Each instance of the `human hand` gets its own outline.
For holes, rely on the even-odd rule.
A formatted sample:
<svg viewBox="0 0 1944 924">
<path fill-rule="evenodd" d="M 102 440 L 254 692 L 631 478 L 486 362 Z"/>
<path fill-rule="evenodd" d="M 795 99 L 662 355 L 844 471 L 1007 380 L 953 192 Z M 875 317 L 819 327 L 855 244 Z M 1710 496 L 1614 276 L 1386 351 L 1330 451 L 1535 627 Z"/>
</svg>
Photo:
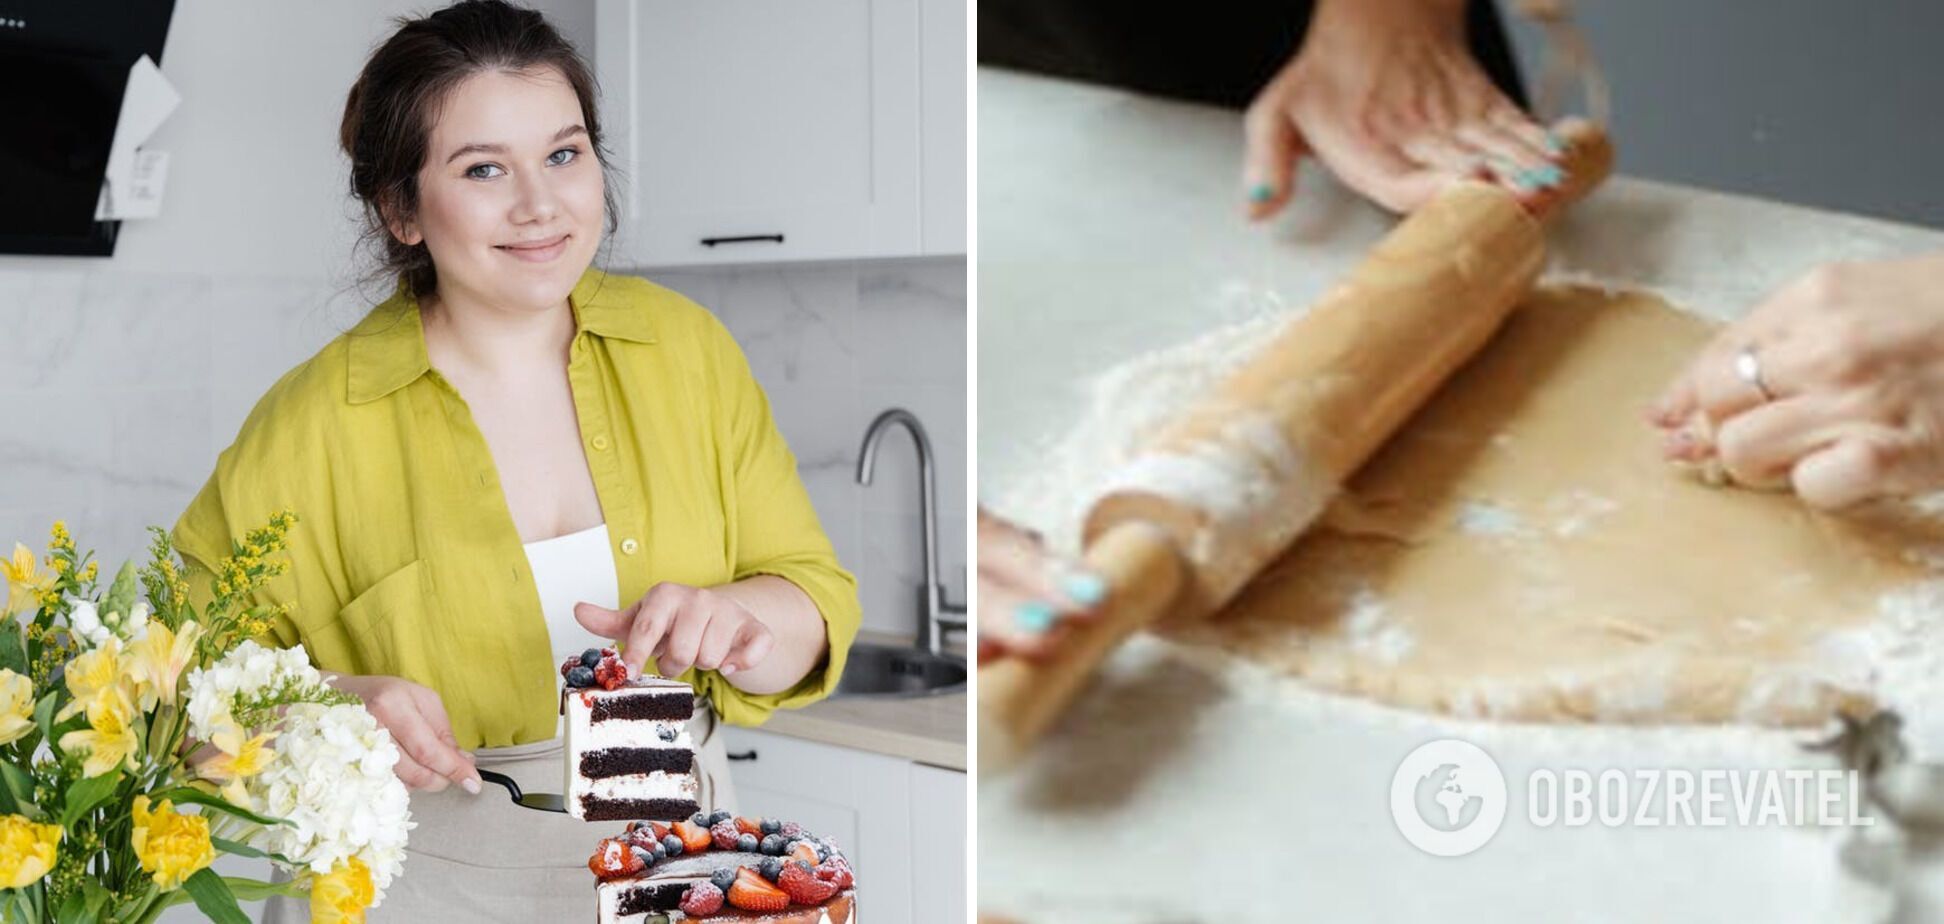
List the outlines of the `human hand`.
<svg viewBox="0 0 1944 924">
<path fill-rule="evenodd" d="M 1560 140 L 1535 123 L 1493 84 L 1466 46 L 1463 0 L 1320 0 L 1301 50 L 1260 92 L 1245 114 L 1244 178 L 1250 218 L 1260 220 L 1278 213 L 1292 197 L 1296 160 L 1312 152 L 1348 186 L 1393 212 L 1413 210 L 1453 180 L 1467 177 L 1498 180 L 1526 198 L 1535 199 L 1565 182 L 1557 160 L 1565 151 Z"/>
<path fill-rule="evenodd" d="M 575 619 L 592 633 L 625 643 L 620 655 L 632 675 L 639 675 L 652 655 L 662 676 L 676 677 L 691 667 L 717 671 L 726 678 L 738 671 L 755 667 L 767 657 L 775 644 L 774 634 L 745 604 L 720 590 L 663 581 L 653 586 L 637 603 L 619 611 L 584 602 L 575 606 Z"/>
<path fill-rule="evenodd" d="M 980 508 L 978 523 L 979 571 L 979 658 L 984 661 L 1012 655 L 1037 656 L 1050 652 L 1059 627 L 1071 619 L 1091 616 L 1108 593 L 1103 579 L 1052 556 L 1036 536 Z"/>
<path fill-rule="evenodd" d="M 1664 454 L 1685 463 L 1716 460 L 1735 481 L 1745 484 L 1788 484 L 1809 505 L 1833 510 L 1877 497 L 1916 493 L 1944 486 L 1944 254 L 1902 260 L 1824 265 L 1769 297 L 1744 318 L 1724 328 L 1663 393 L 1649 413 L 1650 421 L 1664 430 Z M 1737 359 L 1746 347 L 1758 363 L 1760 387 L 1737 374 Z"/>
<path fill-rule="evenodd" d="M 459 749 L 440 696 L 429 688 L 398 677 L 378 675 L 337 675 L 326 678 L 334 688 L 358 696 L 380 725 L 386 729 L 400 748 L 400 758 L 393 771 L 411 790 L 443 791 L 449 783 L 458 783 L 465 791 L 477 795 L 482 784 L 472 755 Z"/>
</svg>

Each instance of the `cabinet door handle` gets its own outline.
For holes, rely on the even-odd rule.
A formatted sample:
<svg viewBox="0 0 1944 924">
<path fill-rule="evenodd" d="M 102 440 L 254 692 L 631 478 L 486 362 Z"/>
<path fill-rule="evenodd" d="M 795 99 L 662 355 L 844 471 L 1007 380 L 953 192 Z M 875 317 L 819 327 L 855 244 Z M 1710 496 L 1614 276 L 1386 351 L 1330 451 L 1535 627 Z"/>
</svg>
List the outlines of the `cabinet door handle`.
<svg viewBox="0 0 1944 924">
<path fill-rule="evenodd" d="M 726 755 L 728 760 L 733 761 L 755 761 L 758 757 L 758 753 L 755 749 L 751 749 L 740 753 L 729 753 Z"/>
<path fill-rule="evenodd" d="M 756 242 L 768 241 L 782 244 L 785 240 L 784 234 L 778 233 L 776 234 L 768 234 L 702 238 L 699 242 L 706 246 L 713 247 L 722 244 Z"/>
</svg>

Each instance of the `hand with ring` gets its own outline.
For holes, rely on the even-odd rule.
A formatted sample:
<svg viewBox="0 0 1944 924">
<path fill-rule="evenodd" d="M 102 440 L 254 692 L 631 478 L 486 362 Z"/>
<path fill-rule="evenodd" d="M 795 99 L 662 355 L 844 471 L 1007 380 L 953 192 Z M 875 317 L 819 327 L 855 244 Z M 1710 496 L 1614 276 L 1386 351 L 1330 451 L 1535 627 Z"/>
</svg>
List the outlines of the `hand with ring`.
<svg viewBox="0 0 1944 924">
<path fill-rule="evenodd" d="M 1912 259 L 1825 265 L 1772 295 L 1742 319 L 1724 328 L 1662 394 L 1648 416 L 1664 433 L 1665 456 L 1692 464 L 1715 460 L 1738 484 L 1787 484 L 1811 506 L 1833 510 L 1878 497 L 1914 494 L 1944 486 L 1944 253 Z"/>
</svg>

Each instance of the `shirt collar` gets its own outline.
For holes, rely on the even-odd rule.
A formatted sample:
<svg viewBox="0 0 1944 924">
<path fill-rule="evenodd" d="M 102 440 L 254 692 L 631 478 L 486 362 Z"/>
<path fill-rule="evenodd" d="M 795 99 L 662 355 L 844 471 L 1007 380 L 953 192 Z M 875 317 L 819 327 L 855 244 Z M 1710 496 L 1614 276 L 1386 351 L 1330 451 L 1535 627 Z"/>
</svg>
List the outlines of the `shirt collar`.
<svg viewBox="0 0 1944 924">
<path fill-rule="evenodd" d="M 390 298 L 373 309 L 348 335 L 349 371 L 347 397 L 352 405 L 375 401 L 421 377 L 430 367 L 417 301 L 401 280 Z M 576 316 L 577 335 L 588 334 L 643 343 L 655 343 L 650 316 L 638 303 L 626 297 L 624 285 L 610 285 L 605 271 L 590 266 L 569 294 L 569 303 Z"/>
</svg>

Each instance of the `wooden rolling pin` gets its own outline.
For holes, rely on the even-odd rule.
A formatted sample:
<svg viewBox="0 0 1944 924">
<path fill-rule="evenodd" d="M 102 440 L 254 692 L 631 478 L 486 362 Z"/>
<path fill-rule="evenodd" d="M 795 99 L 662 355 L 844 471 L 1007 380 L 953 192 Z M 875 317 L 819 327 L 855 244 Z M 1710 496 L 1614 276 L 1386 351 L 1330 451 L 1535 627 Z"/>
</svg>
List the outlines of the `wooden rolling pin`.
<svg viewBox="0 0 1944 924">
<path fill-rule="evenodd" d="M 1067 625 L 1050 655 L 1032 660 L 1009 658 L 981 667 L 977 675 L 980 768 L 1000 769 L 1014 760 L 1052 724 L 1106 656 L 1133 632 L 1160 619 L 1199 619 L 1230 601 L 1254 575 L 1284 553 L 1320 513 L 1338 489 L 1441 384 L 1483 346 L 1530 290 L 1544 263 L 1542 222 L 1591 190 L 1612 169 L 1612 146 L 1597 127 L 1583 122 L 1564 125 L 1566 184 L 1538 202 L 1524 203 L 1499 184 L 1455 183 L 1396 226 L 1346 278 L 1309 311 L 1291 320 L 1256 356 L 1145 445 L 1122 471 L 1109 474 L 1107 488 L 1087 515 L 1083 560 L 1111 589 L 1096 618 Z"/>
</svg>

